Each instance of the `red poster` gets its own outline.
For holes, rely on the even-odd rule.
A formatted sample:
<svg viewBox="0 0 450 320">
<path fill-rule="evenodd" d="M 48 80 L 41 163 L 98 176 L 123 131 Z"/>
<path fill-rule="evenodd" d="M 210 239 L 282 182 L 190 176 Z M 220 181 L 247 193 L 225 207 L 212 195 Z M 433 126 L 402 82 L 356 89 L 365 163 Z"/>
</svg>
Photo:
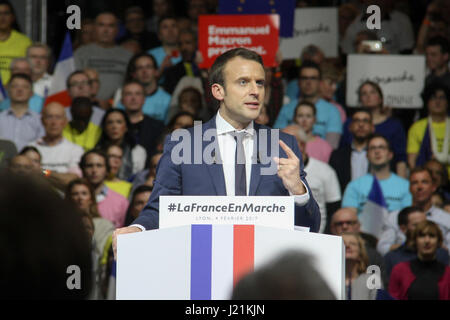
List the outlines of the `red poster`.
<svg viewBox="0 0 450 320">
<path fill-rule="evenodd" d="M 203 58 L 200 68 L 207 68 L 211 67 L 215 59 L 221 54 L 231 49 L 238 47 L 244 47 L 254 51 L 261 55 L 265 66 L 276 66 L 275 56 L 279 46 L 279 14 L 268 14 L 266 15 L 203 15 L 199 16 L 198 33 L 199 50 Z"/>
</svg>

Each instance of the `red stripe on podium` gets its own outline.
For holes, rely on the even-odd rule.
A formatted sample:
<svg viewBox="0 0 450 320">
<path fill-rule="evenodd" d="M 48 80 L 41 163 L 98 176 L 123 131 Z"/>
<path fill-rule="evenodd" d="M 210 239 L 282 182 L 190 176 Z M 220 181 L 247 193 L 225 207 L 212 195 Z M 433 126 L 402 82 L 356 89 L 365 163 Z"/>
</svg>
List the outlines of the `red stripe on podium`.
<svg viewBox="0 0 450 320">
<path fill-rule="evenodd" d="M 240 278 L 249 272 L 253 271 L 254 267 L 254 225 L 234 225 L 234 236 L 233 247 L 234 251 L 233 266 L 233 287 L 240 279 Z"/>
</svg>

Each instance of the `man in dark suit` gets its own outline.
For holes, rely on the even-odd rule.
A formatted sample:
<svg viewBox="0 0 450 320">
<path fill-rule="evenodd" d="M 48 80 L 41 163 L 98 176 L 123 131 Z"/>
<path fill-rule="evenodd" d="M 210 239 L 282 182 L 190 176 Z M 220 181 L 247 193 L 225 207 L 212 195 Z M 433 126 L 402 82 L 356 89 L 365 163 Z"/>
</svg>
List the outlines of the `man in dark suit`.
<svg viewBox="0 0 450 320">
<path fill-rule="evenodd" d="M 294 137 L 269 128 L 255 124 L 253 120 L 258 117 L 264 102 L 264 88 L 265 74 L 261 57 L 254 52 L 243 48 L 237 48 L 226 52 L 217 58 L 210 70 L 211 93 L 219 104 L 219 110 L 215 117 L 203 125 L 188 129 L 186 133 L 191 142 L 191 154 L 185 162 L 178 164 L 174 162 L 172 150 L 180 143 L 167 138 L 164 149 L 164 153 L 158 165 L 153 192 L 145 208 L 131 226 L 116 230 L 114 234 L 114 245 L 118 234 L 137 232 L 159 227 L 159 195 L 277 195 L 294 196 L 295 206 L 295 224 L 308 227 L 314 232 L 318 231 L 320 224 L 320 212 L 306 181 L 300 151 Z M 209 163 L 203 155 L 206 146 L 211 144 L 210 140 L 206 142 L 202 141 L 201 156 L 201 164 L 196 164 L 191 160 L 196 158 L 195 136 L 194 131 L 213 134 L 217 152 L 211 156 L 214 160 Z M 266 130 L 265 143 L 255 143 L 257 136 L 261 137 L 262 130 Z M 266 162 L 261 156 L 271 155 Z M 266 173 L 273 167 L 271 174 Z"/>
<path fill-rule="evenodd" d="M 372 123 L 372 114 L 367 110 L 362 108 L 357 110 L 352 114 L 351 122 L 349 126 L 349 130 L 353 136 L 352 145 L 346 145 L 333 151 L 330 157 L 329 163 L 337 173 L 341 189 L 344 190 L 349 182 L 367 173 L 369 168 L 369 164 L 366 153 L 367 145 L 370 135 L 374 133 L 374 127 Z"/>
</svg>

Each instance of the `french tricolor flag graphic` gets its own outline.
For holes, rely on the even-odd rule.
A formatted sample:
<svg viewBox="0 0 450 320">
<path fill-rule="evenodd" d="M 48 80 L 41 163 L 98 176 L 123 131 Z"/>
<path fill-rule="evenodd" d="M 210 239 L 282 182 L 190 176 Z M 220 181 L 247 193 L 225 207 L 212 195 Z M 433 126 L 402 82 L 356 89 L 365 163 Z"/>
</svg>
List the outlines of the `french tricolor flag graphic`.
<svg viewBox="0 0 450 320">
<path fill-rule="evenodd" d="M 381 235 L 384 218 L 387 216 L 388 212 L 387 206 L 384 198 L 380 184 L 375 175 L 374 178 L 371 189 L 369 193 L 367 201 L 363 208 L 362 212 L 359 218 L 361 225 L 361 231 L 371 234 L 377 238 Z"/>
<path fill-rule="evenodd" d="M 70 35 L 67 31 L 65 37 L 60 55 L 55 68 L 52 81 L 45 103 L 45 106 L 51 102 L 55 101 L 60 103 L 64 106 L 71 106 L 71 99 L 68 94 L 66 84 L 66 80 L 71 73 L 75 70 L 75 63 L 73 55 L 71 40 Z"/>
</svg>

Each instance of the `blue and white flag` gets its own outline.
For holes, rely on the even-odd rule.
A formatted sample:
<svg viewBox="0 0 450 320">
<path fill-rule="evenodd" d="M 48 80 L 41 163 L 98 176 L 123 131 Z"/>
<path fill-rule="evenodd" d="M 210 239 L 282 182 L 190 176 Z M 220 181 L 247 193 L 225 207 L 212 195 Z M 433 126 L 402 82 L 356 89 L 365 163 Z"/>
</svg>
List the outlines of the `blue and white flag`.
<svg viewBox="0 0 450 320">
<path fill-rule="evenodd" d="M 359 218 L 361 225 L 361 231 L 367 233 L 371 234 L 377 238 L 381 235 L 383 224 L 384 218 L 388 216 L 388 211 L 387 207 L 382 191 L 381 187 L 375 175 L 374 178 L 371 189 L 369 193 L 367 201 L 363 208 L 362 212 Z"/>
</svg>

